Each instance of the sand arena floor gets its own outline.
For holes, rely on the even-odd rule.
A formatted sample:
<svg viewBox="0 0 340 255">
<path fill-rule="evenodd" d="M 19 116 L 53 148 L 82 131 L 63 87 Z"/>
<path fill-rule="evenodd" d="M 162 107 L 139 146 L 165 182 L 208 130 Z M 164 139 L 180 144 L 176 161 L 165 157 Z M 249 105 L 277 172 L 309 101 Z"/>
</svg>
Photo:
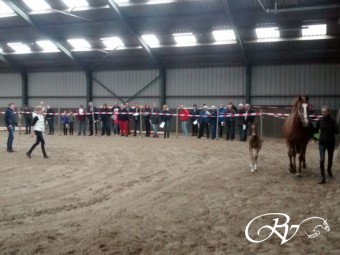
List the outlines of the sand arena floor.
<svg viewBox="0 0 340 255">
<path fill-rule="evenodd" d="M 340 160 L 334 162 L 334 178 L 323 186 L 317 185 L 319 178 L 317 144 L 309 144 L 307 155 L 307 170 L 303 170 L 303 178 L 299 179 L 288 173 L 288 161 L 283 139 L 265 139 L 259 158 L 257 173 L 252 174 L 249 170 L 248 144 L 236 141 L 175 138 L 172 133 L 169 139 L 160 139 L 128 137 L 82 137 L 46 136 L 47 149 L 50 159 L 43 159 L 40 148 L 34 152 L 31 160 L 24 155 L 34 140 L 28 136 L 21 136 L 19 152 L 10 154 L 5 151 L 6 132 L 1 132 L 0 175 L 0 254 L 183 254 L 340 254 Z M 258 244 L 250 243 L 245 237 L 245 228 L 249 221 L 259 215 L 271 212 L 285 213 L 291 217 L 291 224 L 297 224 L 308 217 L 317 216 L 327 219 L 331 230 L 326 233 L 323 229 L 317 238 L 309 240 L 303 231 L 299 231 L 293 239 L 280 246 L 281 239 L 274 235 L 266 241 Z"/>
</svg>

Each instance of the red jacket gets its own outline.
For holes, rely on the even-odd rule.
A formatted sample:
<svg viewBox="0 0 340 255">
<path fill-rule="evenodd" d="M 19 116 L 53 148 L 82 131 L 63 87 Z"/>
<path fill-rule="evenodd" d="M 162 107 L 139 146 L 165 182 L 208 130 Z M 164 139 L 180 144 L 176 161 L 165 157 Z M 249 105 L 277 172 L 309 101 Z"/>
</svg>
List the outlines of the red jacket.
<svg viewBox="0 0 340 255">
<path fill-rule="evenodd" d="M 186 109 L 184 109 L 180 111 L 179 113 L 180 115 L 179 114 L 180 121 L 185 121 L 189 119 L 189 111 Z"/>
</svg>

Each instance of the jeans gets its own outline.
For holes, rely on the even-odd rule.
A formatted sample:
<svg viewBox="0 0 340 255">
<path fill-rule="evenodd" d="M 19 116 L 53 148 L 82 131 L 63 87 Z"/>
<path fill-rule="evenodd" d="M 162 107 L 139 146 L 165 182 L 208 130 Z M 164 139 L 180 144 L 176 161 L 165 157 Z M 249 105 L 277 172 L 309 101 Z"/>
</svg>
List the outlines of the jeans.
<svg viewBox="0 0 340 255">
<path fill-rule="evenodd" d="M 49 134 L 54 134 L 54 118 L 49 118 L 51 119 L 47 119 L 48 124 L 49 128 Z"/>
<path fill-rule="evenodd" d="M 211 127 L 210 125 L 211 129 L 211 137 L 212 139 L 216 139 L 216 122 L 211 122 Z"/>
<path fill-rule="evenodd" d="M 234 140 L 235 138 L 235 123 L 233 122 L 226 122 L 226 131 L 227 129 L 226 133 L 227 131 L 226 139 L 229 140 L 229 139 Z"/>
<path fill-rule="evenodd" d="M 109 136 L 110 134 L 110 124 L 108 119 L 104 119 L 103 121 L 102 119 L 102 135 L 106 134 L 107 135 Z"/>
<path fill-rule="evenodd" d="M 8 133 L 7 147 L 7 151 L 9 151 L 13 150 L 13 148 L 14 134 L 15 130 L 13 126 L 11 127 L 7 127 Z"/>
<path fill-rule="evenodd" d="M 328 165 L 327 170 L 329 170 L 330 171 L 332 167 L 334 151 L 335 147 L 335 143 L 334 142 L 328 143 L 319 142 L 320 163 L 320 167 L 321 171 L 324 170 L 325 157 L 326 149 L 328 153 Z"/>
<path fill-rule="evenodd" d="M 152 124 L 152 125 L 154 132 L 154 136 L 158 136 L 158 124 Z"/>
<path fill-rule="evenodd" d="M 134 136 L 138 135 L 137 134 L 137 131 L 140 132 L 140 119 L 133 119 L 134 129 Z"/>
<path fill-rule="evenodd" d="M 184 138 L 185 137 L 189 136 L 188 135 L 187 126 L 187 121 L 181 121 L 181 126 Z"/>
<path fill-rule="evenodd" d="M 82 131 L 85 136 L 86 132 L 86 120 L 79 120 L 78 125 L 78 135 L 82 134 L 81 133 Z"/>
</svg>

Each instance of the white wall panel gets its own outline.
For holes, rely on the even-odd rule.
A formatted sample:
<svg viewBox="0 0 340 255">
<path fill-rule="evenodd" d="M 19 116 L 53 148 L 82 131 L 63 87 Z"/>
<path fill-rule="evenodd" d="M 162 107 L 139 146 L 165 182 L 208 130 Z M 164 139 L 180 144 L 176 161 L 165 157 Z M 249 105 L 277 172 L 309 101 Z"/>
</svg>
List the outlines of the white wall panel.
<svg viewBox="0 0 340 255">
<path fill-rule="evenodd" d="M 157 77 L 159 76 L 158 70 L 135 70 L 133 71 L 114 71 L 98 72 L 94 74 L 95 78 L 106 87 L 118 96 L 121 97 L 131 97 L 143 88 Z M 153 83 L 139 94 L 141 96 L 159 96 L 160 92 L 160 79 L 159 79 Z M 111 93 L 104 88 L 95 81 L 93 83 L 93 93 L 94 97 L 108 96 L 114 98 Z"/>
<path fill-rule="evenodd" d="M 78 108 L 80 104 L 86 106 L 86 98 L 72 98 L 74 99 L 68 98 L 46 98 L 42 97 L 40 98 L 30 98 L 28 104 L 31 107 L 37 106 L 38 105 L 43 101 L 45 105 L 49 105 L 53 108 Z"/>
<path fill-rule="evenodd" d="M 22 90 L 21 85 L 21 78 L 20 74 L 16 74 L 10 73 L 8 74 L 0 74 L 0 97 L 21 97 Z"/>
<path fill-rule="evenodd" d="M 311 64 L 309 65 L 297 65 L 257 66 L 252 68 L 252 82 L 251 95 L 256 97 L 252 97 L 252 104 L 261 105 L 291 105 L 295 97 L 300 94 L 310 96 L 310 102 L 317 109 L 324 105 L 328 105 L 333 109 L 338 109 L 340 102 L 340 64 Z"/>
</svg>

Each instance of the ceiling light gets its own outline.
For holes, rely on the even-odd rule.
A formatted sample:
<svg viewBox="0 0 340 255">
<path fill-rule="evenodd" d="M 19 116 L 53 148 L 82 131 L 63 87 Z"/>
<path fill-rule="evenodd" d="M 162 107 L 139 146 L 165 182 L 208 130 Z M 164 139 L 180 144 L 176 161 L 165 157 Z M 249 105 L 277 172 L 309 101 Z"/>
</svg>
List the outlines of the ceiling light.
<svg viewBox="0 0 340 255">
<path fill-rule="evenodd" d="M 221 41 L 231 41 L 236 40 L 236 38 L 233 30 L 216 30 L 212 32 L 214 37 L 216 41 L 220 42 Z"/>
<path fill-rule="evenodd" d="M 7 43 L 8 46 L 12 48 L 15 52 L 16 53 L 27 53 L 31 52 L 31 50 L 27 45 L 20 42 L 16 42 L 14 43 Z"/>
<path fill-rule="evenodd" d="M 278 38 L 280 37 L 280 33 L 278 29 L 278 27 L 267 27 L 265 28 L 255 28 L 258 39 Z"/>
<path fill-rule="evenodd" d="M 86 51 L 91 50 L 91 46 L 88 41 L 87 41 L 84 39 L 67 39 L 68 43 L 72 46 L 75 51 Z"/>
<path fill-rule="evenodd" d="M 327 25 L 325 24 L 321 24 L 319 25 L 315 25 L 303 26 L 302 29 L 302 36 L 315 36 L 326 35 L 327 29 Z"/>
<path fill-rule="evenodd" d="M 59 50 L 55 44 L 51 41 L 47 40 L 42 40 L 40 41 L 36 41 L 36 42 L 39 46 L 40 47 L 43 49 L 43 52 L 59 52 Z"/>
<path fill-rule="evenodd" d="M 85 7 L 89 6 L 89 3 L 85 0 L 63 0 L 64 4 L 68 6 L 70 8 L 81 7 Z"/>
<path fill-rule="evenodd" d="M 0 1 L 0 15 L 12 14 L 15 13 L 7 4 L 2 1 Z"/>
<path fill-rule="evenodd" d="M 33 11 L 40 11 L 44 10 L 51 9 L 51 8 L 47 2 L 43 0 L 23 0 L 24 2 L 27 6 L 28 7 Z"/>
<path fill-rule="evenodd" d="M 124 44 L 120 38 L 118 37 L 109 37 L 107 38 L 101 38 L 101 40 L 106 47 L 107 50 L 114 50 L 121 46 L 124 46 Z"/>
<path fill-rule="evenodd" d="M 160 43 L 157 37 L 153 34 L 144 34 L 143 36 L 142 34 L 142 38 L 150 47 L 154 47 L 159 45 Z"/>
<path fill-rule="evenodd" d="M 125 3 L 129 2 L 129 0 L 114 0 L 115 3 Z"/>
<path fill-rule="evenodd" d="M 173 34 L 175 40 L 177 44 L 182 45 L 190 45 L 197 42 L 197 40 L 195 36 L 191 33 L 175 33 L 177 34 Z"/>
</svg>

